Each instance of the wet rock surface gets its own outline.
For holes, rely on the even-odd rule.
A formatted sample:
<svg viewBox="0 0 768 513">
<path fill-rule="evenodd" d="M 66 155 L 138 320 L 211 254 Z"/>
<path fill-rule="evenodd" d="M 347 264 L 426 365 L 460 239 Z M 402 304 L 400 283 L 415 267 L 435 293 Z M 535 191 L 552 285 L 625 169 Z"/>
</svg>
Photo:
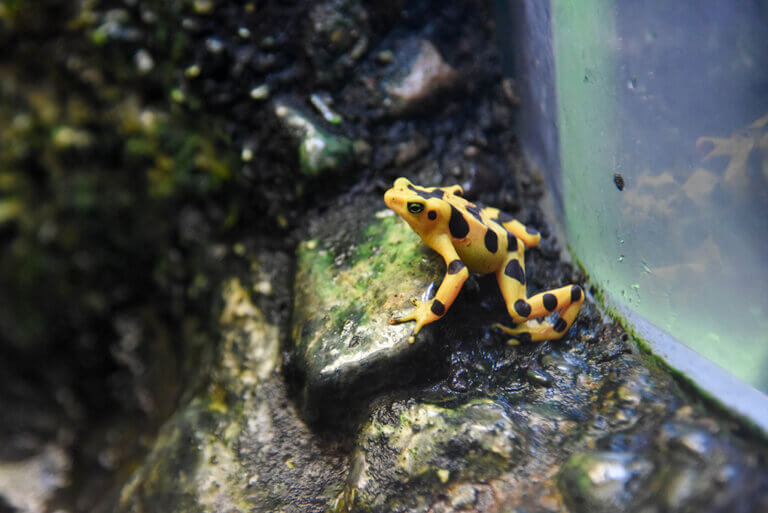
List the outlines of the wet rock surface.
<svg viewBox="0 0 768 513">
<path fill-rule="evenodd" d="M 337 506 L 337 510 L 366 510 L 387 511 L 404 507 L 415 508 L 427 506 L 429 498 L 451 484 L 483 480 L 500 474 L 514 466 L 525 440 L 519 439 L 524 430 L 508 416 L 504 406 L 486 399 L 470 401 L 454 407 L 443 407 L 429 403 L 397 402 L 377 410 L 372 418 L 361 430 L 358 452 L 354 456 L 346 489 Z"/>
<path fill-rule="evenodd" d="M 11 50 L 0 57 L 0 132 L 0 167 L 0 284 L 16 301 L 0 302 L 1 408 L 9 413 L 0 422 L 0 511 L 121 512 L 347 511 L 500 512 L 760 512 L 768 510 L 767 443 L 640 354 L 628 334 L 604 318 L 590 298 L 563 341 L 513 346 L 489 326 L 508 317 L 493 277 L 471 277 L 448 314 L 407 343 L 412 325 L 390 326 L 387 321 L 440 281 L 445 266 L 401 220 L 386 211 L 381 194 L 400 175 L 424 185 L 462 184 L 467 197 L 501 208 L 543 232 L 542 244 L 526 254 L 529 293 L 585 280 L 566 262 L 541 213 L 542 178 L 523 165 L 512 128 L 514 102 L 499 72 L 493 41 L 493 13 L 486 2 L 252 2 L 135 0 L 100 4 L 46 1 L 42 11 L 22 2 L 0 3 L 0 43 Z"/>
<path fill-rule="evenodd" d="M 377 391 L 409 384 L 416 375 L 413 356 L 425 352 L 431 343 L 408 344 L 412 328 L 407 325 L 391 326 L 389 322 L 396 312 L 412 308 L 409 298 L 420 297 L 432 281 L 440 279 L 439 270 L 443 265 L 439 257 L 426 251 L 418 237 L 404 230 L 403 223 L 380 207 L 378 197 L 367 195 L 331 209 L 331 213 L 309 224 L 312 238 L 299 243 L 294 284 L 294 305 L 291 330 L 295 363 L 302 376 L 302 403 L 308 418 L 333 415 L 327 409 L 334 401 L 357 397 L 366 398 Z M 337 228 L 342 222 L 346 227 L 341 241 Z"/>
<path fill-rule="evenodd" d="M 571 457 L 565 465 L 560 476 L 560 487 L 565 499 L 574 511 L 624 511 L 636 509 L 638 505 L 650 492 L 648 485 L 653 471 L 653 464 L 643 458 L 627 452 L 606 452 L 604 453 L 577 454 Z"/>
</svg>

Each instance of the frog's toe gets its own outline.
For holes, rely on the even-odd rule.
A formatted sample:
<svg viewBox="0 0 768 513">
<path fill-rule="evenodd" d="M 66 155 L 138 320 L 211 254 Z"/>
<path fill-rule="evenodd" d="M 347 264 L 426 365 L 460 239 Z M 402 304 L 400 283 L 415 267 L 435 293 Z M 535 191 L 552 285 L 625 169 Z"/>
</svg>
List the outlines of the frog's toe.
<svg viewBox="0 0 768 513">
<path fill-rule="evenodd" d="M 522 331 L 515 334 L 512 339 L 508 341 L 508 344 L 512 345 L 527 344 L 533 341 L 532 335 L 526 331 Z"/>
<path fill-rule="evenodd" d="M 390 325 L 396 325 L 404 323 L 409 321 L 414 320 L 414 319 L 407 316 L 403 316 L 399 317 L 394 317 L 389 320 Z"/>
<path fill-rule="evenodd" d="M 502 331 L 507 334 L 512 335 L 519 333 L 520 327 L 514 325 L 511 327 L 505 326 L 499 323 L 495 323 L 491 326 L 493 329 L 497 329 Z"/>
<path fill-rule="evenodd" d="M 406 341 L 410 344 L 413 344 L 415 341 L 415 336 L 419 333 L 421 326 L 417 323 L 419 322 L 415 315 L 411 313 L 411 315 L 395 318 L 391 318 L 389 322 L 393 325 L 399 324 L 410 321 L 416 321 L 417 325 L 412 332 Z"/>
<path fill-rule="evenodd" d="M 521 343 L 528 343 L 532 341 L 532 337 L 529 326 L 525 323 L 514 327 L 509 327 L 496 323 L 492 327 L 500 330 L 512 337 L 507 341 L 508 345 L 518 346 Z"/>
<path fill-rule="evenodd" d="M 402 316 L 396 317 L 391 318 L 389 322 L 392 325 L 401 324 L 406 322 L 419 320 L 415 309 L 414 311 L 408 314 Z"/>
</svg>

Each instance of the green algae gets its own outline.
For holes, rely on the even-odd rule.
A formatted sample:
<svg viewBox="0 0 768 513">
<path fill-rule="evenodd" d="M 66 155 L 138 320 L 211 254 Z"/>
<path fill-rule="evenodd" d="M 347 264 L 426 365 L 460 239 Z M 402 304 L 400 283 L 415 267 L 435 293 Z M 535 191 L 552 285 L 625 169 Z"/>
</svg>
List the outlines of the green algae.
<svg viewBox="0 0 768 513">
<path fill-rule="evenodd" d="M 412 331 L 411 324 L 390 325 L 391 318 L 412 308 L 409 299 L 420 297 L 431 283 L 440 279 L 444 265 L 403 222 L 387 211 L 373 212 L 369 201 L 366 214 L 353 206 L 347 207 L 350 218 L 355 219 L 344 235 L 343 245 L 334 239 L 337 234 L 331 232 L 303 242 L 298 246 L 294 291 L 294 303 L 291 332 L 297 365 L 304 375 L 304 397 L 305 415 L 313 417 L 312 404 L 323 403 L 314 396 L 332 388 L 339 394 L 352 393 L 383 386 L 396 375 L 386 371 L 393 365 L 408 365 L 408 355 L 419 349 L 419 344 L 408 344 L 408 338 Z"/>
<path fill-rule="evenodd" d="M 430 256 L 425 254 L 425 246 L 398 217 L 388 216 L 374 221 L 364 227 L 356 237 L 360 242 L 345 256 L 341 265 L 337 264 L 337 256 L 332 249 L 321 248 L 318 239 L 313 239 L 300 243 L 297 250 L 297 273 L 299 281 L 308 280 L 308 284 L 301 287 L 304 291 L 307 285 L 311 294 L 306 295 L 298 291 L 302 298 L 325 303 L 313 306 L 302 303 L 304 309 L 317 311 L 324 306 L 331 306 L 332 315 L 331 322 L 337 325 L 339 319 L 354 311 L 373 316 L 387 299 L 402 292 L 401 285 L 416 278 L 424 266 L 423 260 Z"/>
</svg>

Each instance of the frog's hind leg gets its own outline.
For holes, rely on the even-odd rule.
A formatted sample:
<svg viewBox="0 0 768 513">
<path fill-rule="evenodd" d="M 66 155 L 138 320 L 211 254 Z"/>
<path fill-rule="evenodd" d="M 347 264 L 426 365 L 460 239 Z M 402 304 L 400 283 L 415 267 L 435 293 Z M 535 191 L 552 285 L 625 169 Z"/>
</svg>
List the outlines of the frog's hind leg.
<svg viewBox="0 0 768 513">
<path fill-rule="evenodd" d="M 501 224 L 507 231 L 515 235 L 518 239 L 522 240 L 526 247 L 534 247 L 538 245 L 541 239 L 541 235 L 535 228 L 528 227 L 510 216 L 507 216 L 507 220 Z"/>
<path fill-rule="evenodd" d="M 558 339 L 564 335 L 574 321 L 580 309 L 583 299 L 583 290 L 577 285 L 567 286 L 535 295 L 526 299 L 525 276 L 522 251 L 510 253 L 504 267 L 496 273 L 498 283 L 510 315 L 517 326 L 514 329 L 499 325 L 493 325 L 520 341 L 538 341 Z M 556 311 L 561 312 L 554 323 L 545 322 L 537 323 L 531 320 L 547 316 Z"/>
<path fill-rule="evenodd" d="M 534 341 L 555 340 L 561 338 L 568 330 L 574 321 L 583 303 L 583 290 L 577 285 L 571 285 L 536 295 L 525 301 L 532 307 L 529 319 L 514 328 L 510 328 L 497 323 L 493 326 L 512 336 L 514 340 L 523 342 Z M 560 312 L 554 324 L 546 321 L 539 323 L 532 320 L 552 313 L 547 309 L 555 300 L 559 303 L 565 303 Z M 542 306 L 546 303 L 543 314 L 538 306 Z"/>
</svg>

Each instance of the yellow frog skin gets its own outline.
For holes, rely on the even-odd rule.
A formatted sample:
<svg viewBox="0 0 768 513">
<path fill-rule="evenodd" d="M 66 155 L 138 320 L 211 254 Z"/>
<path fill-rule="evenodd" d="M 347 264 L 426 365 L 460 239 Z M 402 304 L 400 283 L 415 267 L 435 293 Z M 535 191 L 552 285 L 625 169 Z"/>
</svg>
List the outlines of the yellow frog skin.
<svg viewBox="0 0 768 513">
<path fill-rule="evenodd" d="M 509 313 L 517 327 L 511 328 L 497 324 L 493 325 L 513 337 L 510 343 L 559 339 L 566 333 L 578 314 L 584 298 L 583 290 L 577 285 L 566 286 L 527 297 L 524 258 L 525 247 L 535 247 L 542 237 L 536 230 L 529 228 L 500 210 L 467 201 L 460 186 L 440 187 L 419 187 L 404 178 L 398 178 L 384 196 L 387 206 L 404 219 L 426 244 L 442 256 L 446 265 L 446 274 L 435 295 L 426 301 L 411 300 L 417 308 L 411 313 L 391 320 L 392 325 L 415 320 L 416 324 L 409 342 L 413 342 L 416 334 L 426 325 L 444 316 L 454 301 L 471 271 L 483 274 L 494 273 Z M 559 315 L 554 323 L 533 321 L 557 311 Z"/>
</svg>

